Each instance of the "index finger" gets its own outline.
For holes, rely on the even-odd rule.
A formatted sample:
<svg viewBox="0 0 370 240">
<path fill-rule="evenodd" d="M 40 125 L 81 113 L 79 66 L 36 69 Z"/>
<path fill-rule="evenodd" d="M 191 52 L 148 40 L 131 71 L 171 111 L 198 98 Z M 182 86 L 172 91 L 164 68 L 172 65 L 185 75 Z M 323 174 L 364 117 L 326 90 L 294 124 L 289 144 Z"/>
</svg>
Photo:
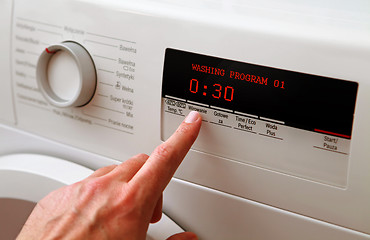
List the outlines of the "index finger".
<svg viewBox="0 0 370 240">
<path fill-rule="evenodd" d="M 138 185 L 137 187 L 142 189 L 148 197 L 153 198 L 162 193 L 165 188 L 173 176 L 173 175 L 187 153 L 198 136 L 202 120 L 200 115 L 198 112 L 192 111 L 181 124 L 168 140 L 167 140 L 156 148 L 135 176 L 131 179 L 131 184 Z"/>
</svg>

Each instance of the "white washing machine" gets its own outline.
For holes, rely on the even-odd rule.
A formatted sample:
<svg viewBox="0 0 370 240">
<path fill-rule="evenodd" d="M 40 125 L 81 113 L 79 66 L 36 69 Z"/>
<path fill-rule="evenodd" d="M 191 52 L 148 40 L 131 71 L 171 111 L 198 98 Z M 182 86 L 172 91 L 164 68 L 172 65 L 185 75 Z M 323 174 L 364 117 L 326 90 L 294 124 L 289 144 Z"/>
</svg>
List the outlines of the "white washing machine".
<svg viewBox="0 0 370 240">
<path fill-rule="evenodd" d="M 195 110 L 203 115 L 203 124 L 199 137 L 165 192 L 163 211 L 183 229 L 195 232 L 203 240 L 273 239 L 278 240 L 312 239 L 359 240 L 370 239 L 370 152 L 368 137 L 370 133 L 370 80 L 368 73 L 370 62 L 370 3 L 366 1 L 258 1 L 181 1 L 47 0 L 0 0 L 0 17 L 0 229 L 1 239 L 13 238 L 36 202 L 53 189 L 82 179 L 99 167 L 120 162 L 138 153 L 150 154 L 153 149 L 170 135 L 188 112 Z"/>
</svg>

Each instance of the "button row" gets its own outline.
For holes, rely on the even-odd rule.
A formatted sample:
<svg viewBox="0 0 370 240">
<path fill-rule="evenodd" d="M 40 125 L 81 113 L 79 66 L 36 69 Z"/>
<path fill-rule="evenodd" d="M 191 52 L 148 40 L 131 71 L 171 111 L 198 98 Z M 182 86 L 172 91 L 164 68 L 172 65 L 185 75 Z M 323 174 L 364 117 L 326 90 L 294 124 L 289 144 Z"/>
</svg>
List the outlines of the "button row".
<svg viewBox="0 0 370 240">
<path fill-rule="evenodd" d="M 183 101 L 177 100 L 170 98 L 164 98 L 164 111 L 167 113 L 181 116 L 185 117 L 190 111 L 196 111 L 202 114 L 203 122 L 205 122 L 214 125 L 216 125 L 253 134 L 257 134 L 261 136 L 273 138 L 279 140 L 283 140 L 284 136 L 283 125 L 275 122 L 258 119 L 258 116 L 252 117 L 247 114 L 242 115 L 233 113 L 221 108 L 201 106 L 197 104 L 191 103 L 186 103 Z"/>
<path fill-rule="evenodd" d="M 181 99 L 177 99 L 170 97 L 166 97 L 163 102 L 164 112 L 171 115 L 184 117 L 191 111 L 196 111 L 202 114 L 203 122 L 214 126 L 228 128 L 232 130 L 246 133 L 277 140 L 280 142 L 287 142 L 289 145 L 293 142 L 297 143 L 299 142 L 305 146 L 309 147 L 321 152 L 330 152 L 342 155 L 348 155 L 349 153 L 350 140 L 315 132 L 298 129 L 284 125 L 283 122 L 275 120 L 238 112 L 238 114 L 229 110 L 197 103 L 188 101 Z"/>
</svg>

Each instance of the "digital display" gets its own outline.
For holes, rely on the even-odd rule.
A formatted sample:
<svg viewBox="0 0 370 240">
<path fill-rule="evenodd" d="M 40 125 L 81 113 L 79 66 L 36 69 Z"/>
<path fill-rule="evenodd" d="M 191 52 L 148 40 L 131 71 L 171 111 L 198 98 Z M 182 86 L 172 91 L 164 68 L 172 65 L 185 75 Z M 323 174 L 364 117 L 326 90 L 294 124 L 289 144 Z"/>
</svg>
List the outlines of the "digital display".
<svg viewBox="0 0 370 240">
<path fill-rule="evenodd" d="M 296 128 L 327 134 L 349 139 L 351 138 L 354 111 L 358 86 L 356 82 L 325 77 L 274 68 L 214 57 L 172 49 L 166 49 L 163 76 L 162 97 L 180 100 L 209 107 L 215 107 L 226 112 L 240 113 L 257 118 L 279 123 Z"/>
</svg>

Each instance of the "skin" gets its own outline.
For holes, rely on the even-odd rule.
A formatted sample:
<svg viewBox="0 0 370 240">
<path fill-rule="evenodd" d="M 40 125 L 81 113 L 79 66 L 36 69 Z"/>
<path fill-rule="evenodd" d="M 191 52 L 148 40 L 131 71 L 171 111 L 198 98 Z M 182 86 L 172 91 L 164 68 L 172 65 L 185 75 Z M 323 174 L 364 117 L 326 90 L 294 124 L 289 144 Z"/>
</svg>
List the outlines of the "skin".
<svg viewBox="0 0 370 240">
<path fill-rule="evenodd" d="M 38 203 L 25 224 L 17 238 L 18 240 L 27 239 L 106 239 L 145 240 L 148 227 L 150 223 L 154 223 L 160 220 L 162 209 L 162 193 L 198 135 L 201 124 L 201 116 L 193 111 L 181 124 L 173 135 L 168 140 L 157 147 L 150 156 L 143 154 L 136 155 L 119 165 L 106 166 L 96 171 L 84 180 L 57 190 L 49 194 Z M 183 240 L 198 239 L 194 233 L 186 232 L 171 236 L 168 240 Z"/>
</svg>

